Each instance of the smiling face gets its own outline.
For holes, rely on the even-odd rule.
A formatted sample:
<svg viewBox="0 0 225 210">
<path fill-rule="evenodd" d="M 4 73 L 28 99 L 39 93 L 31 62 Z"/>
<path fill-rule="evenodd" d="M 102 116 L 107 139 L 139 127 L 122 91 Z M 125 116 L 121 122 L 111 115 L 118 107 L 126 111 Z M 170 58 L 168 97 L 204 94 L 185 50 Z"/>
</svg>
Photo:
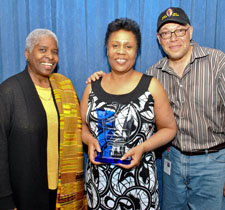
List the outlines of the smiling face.
<svg viewBox="0 0 225 210">
<path fill-rule="evenodd" d="M 164 51 L 168 56 L 170 60 L 174 61 L 178 61 L 184 59 L 188 55 L 191 50 L 190 40 L 192 39 L 192 35 L 193 29 L 192 27 L 188 25 L 184 26 L 176 23 L 167 23 L 161 27 L 159 33 L 157 33 L 157 36 L 158 40 L 162 47 Z M 159 34 L 163 32 L 173 32 L 176 30 L 181 29 L 187 29 L 189 26 L 189 29 L 187 30 L 185 35 L 181 37 L 178 37 L 173 33 L 172 34 L 171 38 L 167 39 L 162 39 L 162 38 Z"/>
<path fill-rule="evenodd" d="M 135 36 L 132 32 L 121 29 L 112 33 L 109 38 L 107 46 L 107 52 L 109 63 L 111 67 L 112 72 L 118 72 L 122 73 L 127 72 L 132 69 L 135 63 L 137 52 L 137 41 Z"/>
<path fill-rule="evenodd" d="M 58 62 L 58 49 L 56 40 L 53 37 L 49 36 L 41 36 L 37 41 L 33 48 L 32 52 L 29 52 L 26 48 L 25 52 L 25 56 L 28 62 L 28 69 L 30 73 L 34 76 L 38 78 L 47 78 L 54 69 L 56 66 Z"/>
</svg>

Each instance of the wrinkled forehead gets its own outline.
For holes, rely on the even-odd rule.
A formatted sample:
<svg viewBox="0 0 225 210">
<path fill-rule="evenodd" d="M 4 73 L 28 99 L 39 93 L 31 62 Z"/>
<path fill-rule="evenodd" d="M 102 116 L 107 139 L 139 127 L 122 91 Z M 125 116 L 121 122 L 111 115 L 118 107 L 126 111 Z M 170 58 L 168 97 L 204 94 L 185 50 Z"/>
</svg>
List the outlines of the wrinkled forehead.
<svg viewBox="0 0 225 210">
<path fill-rule="evenodd" d="M 159 31 L 168 30 L 173 30 L 179 28 L 184 28 L 190 24 L 182 25 L 184 24 L 182 24 L 171 22 L 167 23 L 165 23 L 160 29 Z"/>
</svg>

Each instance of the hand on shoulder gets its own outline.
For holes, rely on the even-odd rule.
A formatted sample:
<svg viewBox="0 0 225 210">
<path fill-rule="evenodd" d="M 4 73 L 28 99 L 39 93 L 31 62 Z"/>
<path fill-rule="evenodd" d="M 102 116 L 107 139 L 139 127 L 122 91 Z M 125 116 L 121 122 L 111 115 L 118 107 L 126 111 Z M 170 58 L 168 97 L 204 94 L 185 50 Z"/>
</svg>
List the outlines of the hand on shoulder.
<svg viewBox="0 0 225 210">
<path fill-rule="evenodd" d="M 93 82 L 100 79 L 100 77 L 102 77 L 106 75 L 106 73 L 102 71 L 98 71 L 96 72 L 95 72 L 87 79 L 86 84 L 90 84 L 93 80 Z"/>
</svg>

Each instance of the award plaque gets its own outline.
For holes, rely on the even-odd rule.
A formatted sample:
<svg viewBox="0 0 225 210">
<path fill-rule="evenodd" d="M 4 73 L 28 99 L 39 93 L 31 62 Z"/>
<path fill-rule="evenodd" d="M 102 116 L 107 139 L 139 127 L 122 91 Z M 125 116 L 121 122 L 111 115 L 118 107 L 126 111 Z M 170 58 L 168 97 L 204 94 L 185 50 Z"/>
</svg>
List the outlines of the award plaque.
<svg viewBox="0 0 225 210">
<path fill-rule="evenodd" d="M 115 123 L 115 112 L 107 110 L 97 109 L 98 129 L 98 139 L 101 150 L 101 152 L 98 152 L 96 158 L 95 156 L 95 161 L 105 163 L 114 164 L 118 163 L 123 164 L 130 164 L 131 158 L 125 159 L 127 160 L 123 160 L 119 159 L 129 150 L 127 149 L 126 148 L 126 143 L 129 137 L 127 136 L 118 135 L 117 128 L 116 130 Z M 124 133 L 124 129 L 123 127 L 123 132 L 121 133 Z"/>
</svg>

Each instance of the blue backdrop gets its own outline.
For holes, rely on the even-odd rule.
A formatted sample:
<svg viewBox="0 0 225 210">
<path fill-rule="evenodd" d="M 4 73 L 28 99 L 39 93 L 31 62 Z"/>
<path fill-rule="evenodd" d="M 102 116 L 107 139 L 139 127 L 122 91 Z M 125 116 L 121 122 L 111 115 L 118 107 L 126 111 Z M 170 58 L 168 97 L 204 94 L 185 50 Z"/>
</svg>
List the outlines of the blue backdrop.
<svg viewBox="0 0 225 210">
<path fill-rule="evenodd" d="M 24 55 L 25 45 L 25 39 L 29 32 L 36 28 L 47 28 L 55 32 L 58 37 L 59 43 L 59 57 L 58 72 L 63 74 L 71 79 L 77 92 L 79 99 L 81 98 L 85 86 L 85 82 L 89 75 L 98 70 L 109 71 L 104 44 L 104 37 L 108 23 L 119 17 L 128 17 L 137 21 L 140 25 L 142 36 L 142 40 L 141 53 L 138 58 L 136 64 L 137 71 L 145 72 L 149 66 L 153 64 L 163 56 L 156 38 L 156 31 L 157 17 L 162 11 L 171 6 L 183 8 L 189 17 L 194 29 L 193 39 L 201 45 L 219 49 L 225 52 L 225 40 L 224 36 L 225 32 L 225 0 L 0 0 L 0 83 L 10 76 L 24 69 L 26 63 Z M 159 178 L 162 173 L 159 167 Z"/>
<path fill-rule="evenodd" d="M 0 82 L 12 75 L 24 69 L 25 64 L 24 49 L 26 37 L 30 31 L 36 28 L 49 28 L 57 34 L 59 41 L 59 57 L 58 72 L 68 76 L 73 82 L 79 98 L 81 98 L 85 85 L 85 81 L 90 74 L 100 69 L 105 71 L 109 71 L 104 46 L 104 40 L 107 24 L 118 17 L 128 17 L 137 21 L 140 25 L 143 40 L 141 49 L 141 53 L 136 62 L 136 69 L 144 73 L 147 68 L 156 62 L 162 55 L 156 39 L 156 28 L 157 18 L 160 12 L 170 6 L 175 6 L 182 7 L 187 13 L 194 28 L 193 39 L 202 45 L 217 48 L 225 51 L 225 40 L 224 36 L 225 32 L 225 0 L 0 0 Z"/>
</svg>

